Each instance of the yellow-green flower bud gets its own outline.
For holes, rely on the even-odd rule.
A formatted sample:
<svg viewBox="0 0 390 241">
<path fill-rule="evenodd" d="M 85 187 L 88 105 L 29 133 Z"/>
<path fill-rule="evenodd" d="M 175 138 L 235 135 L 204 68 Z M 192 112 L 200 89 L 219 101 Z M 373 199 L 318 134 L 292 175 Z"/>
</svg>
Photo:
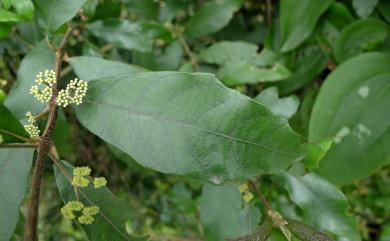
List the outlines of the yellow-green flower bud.
<svg viewBox="0 0 390 241">
<path fill-rule="evenodd" d="M 72 183 L 71 184 L 76 187 L 87 187 L 89 183 L 89 180 L 86 178 L 82 176 L 74 176 L 72 180 Z"/>
<path fill-rule="evenodd" d="M 89 176 L 91 172 L 91 169 L 87 166 L 83 167 L 78 167 L 74 168 L 73 173 L 76 176 Z"/>
<path fill-rule="evenodd" d="M 78 201 L 71 201 L 66 204 L 66 205 L 70 210 L 75 211 L 81 211 L 84 207 L 83 203 L 82 203 Z"/>
<path fill-rule="evenodd" d="M 240 184 L 239 190 L 242 194 L 243 193 L 247 191 L 248 191 L 248 185 L 249 184 L 245 183 L 241 185 Z"/>
<path fill-rule="evenodd" d="M 78 220 L 80 224 L 87 224 L 85 225 L 92 224 L 94 222 L 94 218 L 92 216 L 88 215 L 83 215 L 79 217 Z"/>
<path fill-rule="evenodd" d="M 95 204 L 94 206 L 86 207 L 83 209 L 83 214 L 89 216 L 93 216 L 99 213 L 99 209 Z"/>
<path fill-rule="evenodd" d="M 247 203 L 251 201 L 253 198 L 254 197 L 252 193 L 251 192 L 247 192 L 243 197 L 245 202 L 247 202 Z"/>
<path fill-rule="evenodd" d="M 106 178 L 104 177 L 98 177 L 100 178 L 95 178 L 94 181 L 94 186 L 95 188 L 99 188 L 105 186 L 106 186 L 107 182 Z"/>
</svg>

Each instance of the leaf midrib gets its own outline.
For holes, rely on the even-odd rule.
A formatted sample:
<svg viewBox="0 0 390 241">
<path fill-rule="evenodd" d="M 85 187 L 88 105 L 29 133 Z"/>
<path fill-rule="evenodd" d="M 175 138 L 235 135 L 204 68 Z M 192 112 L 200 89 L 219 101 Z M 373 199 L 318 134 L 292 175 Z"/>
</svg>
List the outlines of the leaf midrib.
<svg viewBox="0 0 390 241">
<path fill-rule="evenodd" d="M 153 115 L 146 113 L 136 111 L 129 108 L 114 104 L 98 102 L 99 101 L 86 100 L 85 102 L 87 103 L 105 106 L 113 107 L 119 110 L 128 112 L 129 114 L 141 116 L 148 117 L 152 120 L 156 121 L 165 122 L 169 124 L 173 122 L 182 126 L 186 128 L 190 128 L 204 132 L 208 134 L 217 136 L 226 139 L 243 143 L 261 148 L 271 152 L 294 156 L 300 154 L 296 152 L 290 152 L 278 150 L 274 148 L 264 145 L 259 144 L 254 142 L 231 136 L 223 133 L 208 129 L 197 126 L 173 119 L 166 118 L 157 118 Z"/>
</svg>

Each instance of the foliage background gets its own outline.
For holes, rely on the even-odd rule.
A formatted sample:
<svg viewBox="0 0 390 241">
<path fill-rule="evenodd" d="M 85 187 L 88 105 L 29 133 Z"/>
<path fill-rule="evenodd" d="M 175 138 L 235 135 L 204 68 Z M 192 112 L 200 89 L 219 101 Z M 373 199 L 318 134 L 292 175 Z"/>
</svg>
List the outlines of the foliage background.
<svg viewBox="0 0 390 241">
<path fill-rule="evenodd" d="M 334 138 L 334 142 L 317 167 L 318 158 L 308 159 L 290 168 L 288 173 L 276 176 L 261 176 L 261 188 L 273 206 L 285 216 L 300 219 L 319 229 L 348 240 L 390 240 L 390 154 L 389 115 L 390 40 L 389 36 L 390 2 L 386 0 L 311 1 L 307 0 L 256 1 L 252 0 L 86 0 L 63 1 L 59 0 L 2 0 L 0 12 L 0 99 L 18 119 L 22 119 L 26 110 L 38 111 L 41 107 L 26 94 L 36 72 L 53 64 L 53 54 L 47 46 L 48 38 L 56 43 L 65 31 L 67 20 L 79 27 L 70 39 L 62 79 L 68 79 L 77 75 L 88 80 L 123 71 L 172 71 L 213 73 L 225 85 L 261 102 L 277 115 L 288 119 L 290 125 L 301 137 L 302 143 Z M 84 127 L 72 109 L 63 109 L 56 129 L 55 142 L 62 158 L 77 166 L 89 164 L 96 174 L 107 177 L 111 191 L 129 202 L 136 212 L 125 228 L 131 233 L 150 234 L 157 240 L 220 240 L 249 233 L 257 226 L 264 209 L 259 201 L 244 202 L 238 190 L 238 181 L 218 187 L 187 176 L 163 174 L 144 167 L 116 147 L 107 143 Z M 59 196 L 51 164 L 47 162 L 39 226 L 39 240 L 88 240 L 77 224 L 62 219 L 59 209 L 63 205 Z M 22 214 L 12 239 L 20 240 L 24 222 Z M 281 233 L 275 231 L 270 240 L 283 240 Z M 307 173 L 313 171 L 322 175 L 325 180 Z M 340 132 L 347 125 L 347 134 Z M 102 58 L 117 62 L 103 62 Z M 21 213 L 25 212 L 22 204 Z"/>
</svg>

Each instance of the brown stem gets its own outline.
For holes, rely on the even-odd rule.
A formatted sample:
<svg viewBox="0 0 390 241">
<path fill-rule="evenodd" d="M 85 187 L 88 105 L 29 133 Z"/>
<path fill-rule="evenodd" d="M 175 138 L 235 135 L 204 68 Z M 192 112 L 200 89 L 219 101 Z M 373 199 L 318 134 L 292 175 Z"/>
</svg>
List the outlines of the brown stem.
<svg viewBox="0 0 390 241">
<path fill-rule="evenodd" d="M 11 143 L 7 144 L 0 144 L 0 148 L 36 148 L 39 147 L 35 144 L 31 144 L 17 143 L 16 143 Z"/>
<path fill-rule="evenodd" d="M 174 32 L 183 48 L 185 52 L 189 58 L 191 63 L 195 68 L 197 70 L 199 70 L 198 60 L 197 59 L 193 52 L 191 50 L 180 29 L 178 29 Z"/>
<path fill-rule="evenodd" d="M 268 211 L 273 211 L 273 209 L 264 196 L 257 187 L 253 181 L 249 181 L 250 186 L 254 189 L 257 195 L 260 199 L 263 204 L 267 210 Z"/>
<path fill-rule="evenodd" d="M 272 26 L 272 0 L 266 0 L 266 13 L 267 21 L 267 25 L 270 29 Z"/>
<path fill-rule="evenodd" d="M 171 236 L 156 235 L 151 237 L 151 240 L 166 241 L 204 241 L 201 239 L 189 237 L 185 237 Z"/>
<path fill-rule="evenodd" d="M 21 140 L 21 141 L 28 142 L 30 141 L 29 138 L 24 137 L 11 132 L 3 129 L 0 129 L 0 133 L 6 134 L 14 137 Z"/>
<path fill-rule="evenodd" d="M 49 118 L 39 144 L 37 152 L 37 156 L 34 168 L 31 186 L 30 197 L 27 212 L 27 218 L 25 226 L 24 241 L 36 241 L 37 233 L 37 226 L 39 211 L 39 203 L 42 180 L 44 169 L 45 158 L 49 151 L 51 147 L 53 134 L 57 119 L 57 107 L 56 100 L 58 93 L 57 83 L 59 81 L 61 73 L 61 67 L 63 59 L 64 52 L 64 48 L 72 32 L 72 28 L 70 26 L 64 36 L 60 45 L 56 50 L 55 70 L 57 82 L 53 85 L 53 95 L 50 101 L 49 106 Z"/>
</svg>

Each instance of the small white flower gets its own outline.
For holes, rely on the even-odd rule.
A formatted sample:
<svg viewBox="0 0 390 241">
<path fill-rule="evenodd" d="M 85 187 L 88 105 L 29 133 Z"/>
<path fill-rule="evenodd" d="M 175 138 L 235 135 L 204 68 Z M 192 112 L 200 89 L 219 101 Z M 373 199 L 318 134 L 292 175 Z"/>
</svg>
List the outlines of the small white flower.
<svg viewBox="0 0 390 241">
<path fill-rule="evenodd" d="M 38 85 L 33 85 L 30 89 L 30 94 L 34 95 L 34 97 L 38 100 L 42 102 L 49 102 L 53 94 L 53 92 L 52 87 L 55 82 L 56 84 L 56 74 L 54 70 L 46 70 L 43 72 L 39 72 L 36 77 L 35 82 Z"/>
<path fill-rule="evenodd" d="M 76 79 L 70 81 L 66 88 L 62 90 L 60 90 L 57 99 L 57 104 L 60 106 L 66 107 L 67 105 L 72 104 L 80 105 L 82 102 L 83 97 L 85 96 L 87 91 L 88 85 L 85 81 L 74 78 Z"/>
<path fill-rule="evenodd" d="M 24 127 L 27 132 L 31 138 L 38 137 L 39 137 L 40 132 L 39 128 L 35 125 L 36 120 L 35 118 L 29 110 L 26 114 L 27 119 L 28 123 L 29 124 L 24 125 Z"/>
</svg>

